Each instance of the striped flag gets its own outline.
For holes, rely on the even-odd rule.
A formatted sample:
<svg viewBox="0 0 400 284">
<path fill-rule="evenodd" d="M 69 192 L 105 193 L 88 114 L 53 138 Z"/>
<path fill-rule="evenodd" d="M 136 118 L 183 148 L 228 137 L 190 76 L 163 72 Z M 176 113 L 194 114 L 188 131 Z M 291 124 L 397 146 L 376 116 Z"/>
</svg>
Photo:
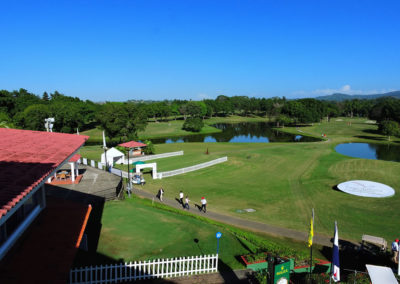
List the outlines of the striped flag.
<svg viewBox="0 0 400 284">
<path fill-rule="evenodd" d="M 308 247 L 311 247 L 312 246 L 314 233 L 313 231 L 314 215 L 314 209 L 312 209 L 312 217 L 310 223 L 310 231 L 308 241 Z"/>
<path fill-rule="evenodd" d="M 339 247 L 338 236 L 337 223 L 335 220 L 335 229 L 334 238 L 333 249 L 332 266 L 333 264 L 332 278 L 335 282 L 340 281 L 340 274 L 339 255 Z"/>
</svg>

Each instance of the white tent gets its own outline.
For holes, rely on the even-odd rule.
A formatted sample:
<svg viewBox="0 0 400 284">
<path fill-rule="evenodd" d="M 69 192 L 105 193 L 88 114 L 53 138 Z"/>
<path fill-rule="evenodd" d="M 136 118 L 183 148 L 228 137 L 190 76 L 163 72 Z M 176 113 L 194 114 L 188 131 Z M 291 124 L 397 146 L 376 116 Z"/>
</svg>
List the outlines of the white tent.
<svg viewBox="0 0 400 284">
<path fill-rule="evenodd" d="M 123 164 L 125 160 L 124 154 L 115 148 L 112 148 L 106 151 L 107 163 L 108 165 L 119 164 Z M 106 158 L 105 160 L 105 155 L 106 154 L 102 153 L 101 158 L 101 163 L 105 164 Z"/>
</svg>

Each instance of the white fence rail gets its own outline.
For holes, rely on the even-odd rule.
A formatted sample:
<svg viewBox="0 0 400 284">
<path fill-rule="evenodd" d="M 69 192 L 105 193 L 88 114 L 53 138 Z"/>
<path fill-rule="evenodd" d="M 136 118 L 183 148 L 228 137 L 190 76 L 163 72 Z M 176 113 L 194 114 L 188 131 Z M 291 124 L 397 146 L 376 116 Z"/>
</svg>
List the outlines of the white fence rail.
<svg viewBox="0 0 400 284">
<path fill-rule="evenodd" d="M 170 171 L 157 173 L 157 176 L 152 178 L 156 178 L 161 179 L 167 177 L 173 176 L 190 172 L 194 171 L 217 164 L 224 162 L 225 162 L 229 159 L 227 157 L 223 157 L 217 159 L 196 165 L 184 168 L 182 168 Z M 102 169 L 105 166 L 101 163 L 93 160 L 89 160 L 85 158 L 82 158 L 82 164 L 90 166 L 96 168 Z M 124 178 L 128 178 L 128 173 L 114 168 L 110 168 L 110 172 L 113 174 L 124 177 Z M 172 152 L 170 153 L 165 153 L 167 154 L 180 153 L 178 152 Z M 97 167 L 96 167 L 96 163 L 97 163 Z M 179 151 L 182 152 L 183 154 L 183 151 Z"/>
<path fill-rule="evenodd" d="M 129 159 L 131 163 L 138 161 L 144 161 L 157 159 L 170 157 L 184 155 L 184 151 L 178 151 L 176 152 L 170 152 L 161 154 L 151 155 L 142 156 L 135 158 L 131 158 Z M 128 161 L 125 161 L 125 164 L 128 164 Z"/>
<path fill-rule="evenodd" d="M 200 169 L 214 165 L 220 163 L 225 162 L 229 159 L 226 157 L 221 157 L 223 158 L 216 159 L 211 161 L 196 165 L 171 171 L 163 172 L 158 173 L 158 178 L 162 179 L 161 178 L 173 176 L 186 173 L 189 172 L 195 171 Z"/>
<path fill-rule="evenodd" d="M 72 269 L 70 272 L 69 281 L 70 284 L 77 284 L 90 283 L 95 284 L 124 282 L 138 280 L 155 278 L 176 277 L 196 274 L 217 272 L 218 268 L 218 254 L 212 255 L 173 258 L 167 259 L 144 261 L 139 261 L 117 264 L 85 267 Z"/>
</svg>

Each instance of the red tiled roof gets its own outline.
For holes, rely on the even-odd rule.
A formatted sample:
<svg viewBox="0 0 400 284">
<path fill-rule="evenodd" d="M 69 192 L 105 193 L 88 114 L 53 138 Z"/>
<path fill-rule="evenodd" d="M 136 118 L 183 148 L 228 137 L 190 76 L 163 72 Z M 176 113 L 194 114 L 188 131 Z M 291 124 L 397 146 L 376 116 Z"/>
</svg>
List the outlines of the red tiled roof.
<svg viewBox="0 0 400 284">
<path fill-rule="evenodd" d="M 21 283 L 38 284 L 48 284 L 61 283 L 66 284 L 68 276 L 80 243 L 82 232 L 85 230 L 88 218 L 91 210 L 91 206 L 54 197 L 48 197 L 46 207 L 39 217 L 40 222 L 32 224 L 29 234 L 26 234 L 15 248 L 15 252 L 10 254 L 6 262 L 1 263 L 0 270 L 0 283 L 17 284 Z M 21 264 L 26 264 L 22 268 Z"/>
<path fill-rule="evenodd" d="M 145 144 L 138 142 L 134 141 L 131 141 L 127 142 L 117 145 L 120 146 L 127 148 L 144 147 L 148 145 L 146 144 Z"/>
<path fill-rule="evenodd" d="M 81 155 L 80 154 L 76 154 L 70 158 L 69 162 L 74 162 L 78 161 L 81 157 Z"/>
<path fill-rule="evenodd" d="M 80 148 L 89 137 L 81 135 L 35 131 L 0 128 L 0 218 L 3 216 L 24 197 L 44 180 L 54 170 L 69 158 L 75 152 Z"/>
</svg>

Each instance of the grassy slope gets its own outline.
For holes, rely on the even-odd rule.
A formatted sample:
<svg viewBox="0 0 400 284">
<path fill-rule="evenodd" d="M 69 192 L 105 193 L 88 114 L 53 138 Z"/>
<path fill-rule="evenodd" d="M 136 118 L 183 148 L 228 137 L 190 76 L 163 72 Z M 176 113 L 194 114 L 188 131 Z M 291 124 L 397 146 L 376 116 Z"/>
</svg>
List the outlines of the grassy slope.
<svg viewBox="0 0 400 284">
<path fill-rule="evenodd" d="M 206 254 L 212 254 L 216 252 L 216 242 L 215 233 L 221 231 L 223 235 L 220 244 L 220 257 L 224 263 L 232 268 L 243 268 L 238 256 L 256 251 L 257 247 L 242 239 L 237 238 L 229 232 L 219 226 L 206 223 L 194 218 L 154 208 L 139 199 L 134 198 L 123 201 L 106 202 L 102 218 L 102 229 L 98 247 L 98 252 L 114 259 L 123 259 L 124 261 L 186 256 Z M 291 243 L 291 248 L 307 251 L 306 245 L 298 243 Z M 273 242 L 279 244 L 285 240 L 274 238 L 268 238 Z M 323 257 L 316 249 L 317 257 Z M 198 244 L 193 239 L 199 239 Z"/>
<path fill-rule="evenodd" d="M 359 241 L 362 234 L 376 235 L 391 239 L 397 235 L 396 221 L 400 218 L 400 213 L 395 210 L 400 204 L 400 199 L 398 194 L 391 198 L 379 199 L 365 198 L 348 195 L 332 189 L 338 183 L 352 179 L 365 179 L 385 183 L 397 190 L 400 186 L 399 163 L 351 158 L 336 153 L 333 148 L 338 142 L 352 141 L 385 142 L 385 138 L 374 133 L 376 126 L 364 123 L 365 120 L 353 120 L 352 126 L 347 125 L 347 121 L 332 121 L 328 123 L 317 124 L 311 127 L 303 127 L 299 130 L 318 136 L 325 132 L 330 141 L 326 142 L 297 144 L 291 143 L 275 143 L 265 144 L 249 143 L 245 144 L 213 143 L 184 143 L 156 145 L 157 153 L 184 150 L 185 156 L 190 157 L 194 164 L 203 159 L 228 155 L 228 162 L 198 171 L 161 180 L 151 180 L 150 176 L 146 177 L 148 183 L 143 187 L 154 194 L 161 185 L 165 188 L 167 197 L 174 198 L 181 189 L 195 202 L 205 195 L 208 200 L 210 209 L 223 213 L 304 231 L 308 229 L 310 211 L 313 206 L 316 212 L 315 233 L 331 235 L 334 220 L 338 221 L 341 237 Z M 159 160 L 160 167 L 179 167 L 179 158 L 171 159 L 171 164 L 167 165 L 169 159 Z M 257 210 L 255 213 L 239 214 L 236 209 L 253 208 Z M 297 128 L 285 128 L 285 131 L 298 132 Z M 210 153 L 207 157 L 204 153 L 208 146 Z M 181 158 L 182 164 L 186 164 L 185 158 Z"/>
</svg>

